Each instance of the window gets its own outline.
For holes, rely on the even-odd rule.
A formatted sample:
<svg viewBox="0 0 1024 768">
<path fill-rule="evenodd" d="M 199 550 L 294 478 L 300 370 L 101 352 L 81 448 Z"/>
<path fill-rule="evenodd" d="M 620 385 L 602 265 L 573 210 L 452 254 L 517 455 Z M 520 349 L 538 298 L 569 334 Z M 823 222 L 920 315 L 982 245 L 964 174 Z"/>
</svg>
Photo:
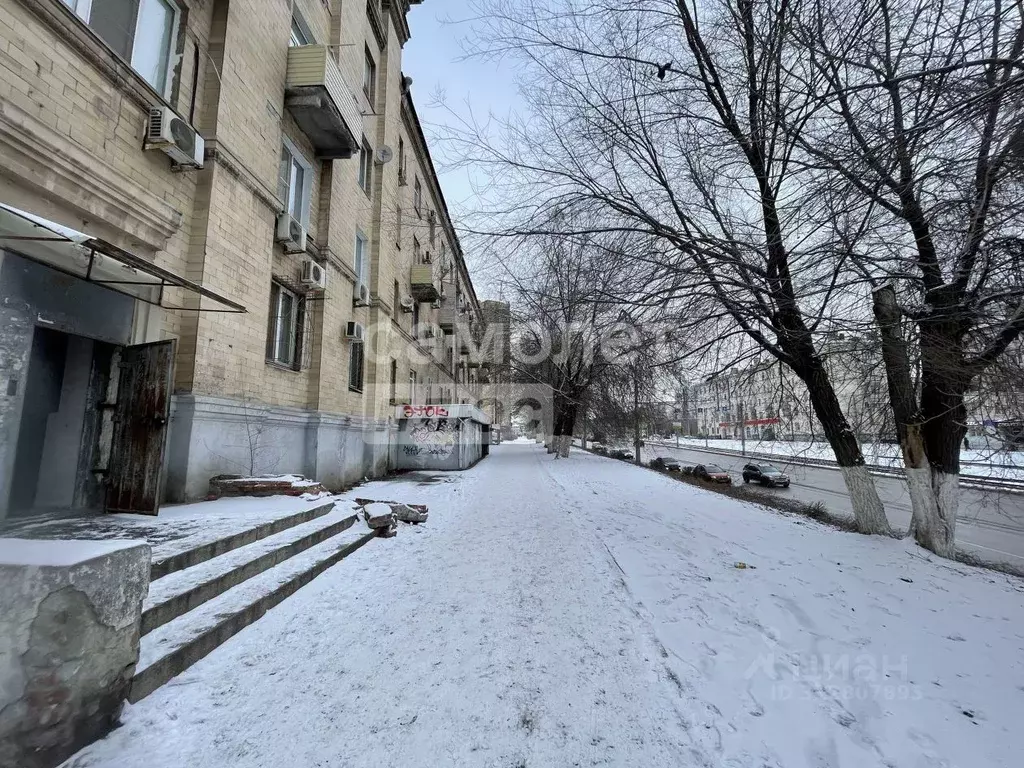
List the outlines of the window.
<svg viewBox="0 0 1024 768">
<path fill-rule="evenodd" d="M 355 239 L 354 258 L 353 267 L 357 277 L 358 282 L 365 285 L 369 284 L 369 263 L 368 240 L 361 232 L 357 232 Z"/>
<path fill-rule="evenodd" d="M 298 152 L 292 143 L 285 138 L 282 148 L 279 167 L 278 196 L 285 202 L 285 210 L 304 226 L 308 226 L 312 178 L 312 168 Z"/>
<path fill-rule="evenodd" d="M 422 260 L 422 250 L 421 245 L 417 237 L 413 236 L 413 256 L 415 264 L 420 264 Z"/>
<path fill-rule="evenodd" d="M 422 218 L 422 186 L 420 181 L 417 176 L 414 183 L 414 207 L 418 217 Z"/>
<path fill-rule="evenodd" d="M 401 249 L 402 240 L 403 212 L 401 206 L 396 206 L 396 248 Z"/>
<path fill-rule="evenodd" d="M 409 378 L 409 403 L 416 403 L 417 376 L 416 371 L 410 371 Z"/>
<path fill-rule="evenodd" d="M 390 400 L 391 404 L 396 404 L 397 400 L 397 360 L 392 359 L 390 363 Z"/>
<path fill-rule="evenodd" d="M 165 97 L 169 95 L 171 81 L 170 72 L 180 14 L 180 8 L 170 0 L 63 0 L 115 53 L 125 60 L 157 91 Z"/>
<path fill-rule="evenodd" d="M 397 321 L 400 311 L 400 286 L 398 280 L 395 280 L 393 290 L 393 316 Z"/>
<path fill-rule="evenodd" d="M 365 53 L 363 91 L 372 109 L 375 105 L 376 87 L 377 71 L 376 64 L 369 47 L 365 47 Z"/>
<path fill-rule="evenodd" d="M 406 159 L 404 139 L 400 137 L 398 147 L 398 166 L 399 184 L 403 186 L 406 182 Z"/>
<path fill-rule="evenodd" d="M 419 336 L 420 310 L 420 303 L 421 302 L 414 300 L 412 316 L 412 330 L 414 335 L 418 340 Z"/>
<path fill-rule="evenodd" d="M 372 172 L 372 150 L 367 140 L 364 138 L 360 149 L 358 175 L 358 185 L 368 194 L 370 193 Z"/>
<path fill-rule="evenodd" d="M 271 286 L 268 338 L 266 354 L 268 361 L 298 369 L 301 362 L 302 326 L 304 313 L 303 298 L 274 281 Z"/>
<path fill-rule="evenodd" d="M 313 38 L 308 27 L 302 19 L 297 16 L 293 16 L 291 26 L 291 32 L 289 44 L 290 47 L 308 45 L 313 43 Z"/>
<path fill-rule="evenodd" d="M 350 348 L 349 373 L 349 390 L 362 393 L 364 376 L 365 358 L 364 343 L 360 341 L 350 341 Z"/>
<path fill-rule="evenodd" d="M 435 244 L 436 238 L 436 216 L 433 210 L 428 214 L 429 232 L 429 242 L 432 247 Z"/>
</svg>

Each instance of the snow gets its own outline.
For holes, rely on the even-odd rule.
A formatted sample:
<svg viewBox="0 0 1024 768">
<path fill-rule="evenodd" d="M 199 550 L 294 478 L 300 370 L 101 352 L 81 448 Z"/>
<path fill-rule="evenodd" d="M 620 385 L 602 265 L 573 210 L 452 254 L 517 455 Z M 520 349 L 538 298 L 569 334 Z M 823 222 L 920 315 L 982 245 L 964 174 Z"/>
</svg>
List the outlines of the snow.
<svg viewBox="0 0 1024 768">
<path fill-rule="evenodd" d="M 85 540 L 77 541 L 34 540 L 10 538 L 0 538 L 0 566 L 31 567 L 67 567 L 91 560 L 120 550 L 146 545 L 147 541 L 137 540 L 94 541 Z"/>
<path fill-rule="evenodd" d="M 818 768 L 982 768 L 1018 765 L 1024 746 L 1018 715 L 1024 708 L 1024 584 L 1016 579 L 927 556 L 908 541 L 848 534 L 715 494 L 641 468 L 577 451 L 558 462 L 535 443 L 510 442 L 493 448 L 491 457 L 463 473 L 371 483 L 352 494 L 431 506 L 427 525 L 401 527 L 397 539 L 373 541 L 124 714 L 124 725 L 68 762 L 68 768 L 276 768 L 280 766 L 564 766 L 575 765 Z"/>
</svg>

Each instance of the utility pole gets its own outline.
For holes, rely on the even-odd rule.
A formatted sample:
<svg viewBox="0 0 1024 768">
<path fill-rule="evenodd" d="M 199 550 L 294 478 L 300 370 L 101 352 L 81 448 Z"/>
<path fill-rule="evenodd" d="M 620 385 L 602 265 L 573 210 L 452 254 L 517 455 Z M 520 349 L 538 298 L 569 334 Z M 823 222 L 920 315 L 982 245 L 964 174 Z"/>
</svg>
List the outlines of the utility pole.
<svg viewBox="0 0 1024 768">
<path fill-rule="evenodd" d="M 638 377 L 638 371 L 634 368 L 633 374 L 634 394 L 634 462 L 638 465 L 642 465 L 640 450 L 641 446 L 640 431 L 639 387 Z"/>
</svg>

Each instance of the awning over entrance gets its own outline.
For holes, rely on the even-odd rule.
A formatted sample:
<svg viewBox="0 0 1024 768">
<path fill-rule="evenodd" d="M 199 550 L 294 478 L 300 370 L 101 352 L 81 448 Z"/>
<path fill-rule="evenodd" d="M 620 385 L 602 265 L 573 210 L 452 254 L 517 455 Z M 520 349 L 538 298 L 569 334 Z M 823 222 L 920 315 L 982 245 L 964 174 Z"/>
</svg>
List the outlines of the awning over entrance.
<svg viewBox="0 0 1024 768">
<path fill-rule="evenodd" d="M 0 204 L 0 247 L 59 271 L 166 309 L 189 311 L 244 313 L 246 308 L 194 282 L 173 273 L 107 242 L 7 205 Z"/>
</svg>

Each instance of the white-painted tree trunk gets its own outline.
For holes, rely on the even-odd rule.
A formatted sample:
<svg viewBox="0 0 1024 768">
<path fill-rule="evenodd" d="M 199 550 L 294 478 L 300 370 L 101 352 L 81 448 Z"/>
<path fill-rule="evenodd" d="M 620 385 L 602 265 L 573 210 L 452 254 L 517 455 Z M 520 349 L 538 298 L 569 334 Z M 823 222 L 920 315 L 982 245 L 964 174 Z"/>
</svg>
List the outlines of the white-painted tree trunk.
<svg viewBox="0 0 1024 768">
<path fill-rule="evenodd" d="M 955 531 L 959 497 L 959 475 L 945 473 L 930 467 L 906 467 L 906 477 L 912 505 L 913 519 L 908 534 L 913 536 L 919 545 L 943 557 L 952 559 L 955 555 Z"/>
<path fill-rule="evenodd" d="M 572 435 L 562 435 L 557 438 L 558 443 L 557 454 L 560 458 L 567 458 L 569 457 L 572 441 Z"/>
<path fill-rule="evenodd" d="M 854 510 L 859 530 L 864 533 L 890 535 L 892 532 L 885 513 L 884 506 L 878 494 L 872 477 L 867 467 L 863 465 L 856 466 L 840 466 L 851 500 L 851 504 Z"/>
</svg>

